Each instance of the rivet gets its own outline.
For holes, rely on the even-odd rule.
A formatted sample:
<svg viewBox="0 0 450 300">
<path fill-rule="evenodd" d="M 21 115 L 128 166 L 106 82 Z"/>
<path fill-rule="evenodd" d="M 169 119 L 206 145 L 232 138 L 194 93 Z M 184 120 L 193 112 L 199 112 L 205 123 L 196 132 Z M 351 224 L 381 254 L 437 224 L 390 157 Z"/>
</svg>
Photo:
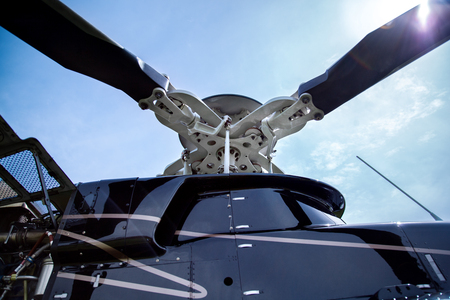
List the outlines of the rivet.
<svg viewBox="0 0 450 300">
<path fill-rule="evenodd" d="M 80 268 L 83 269 L 86 267 L 83 265 L 81 265 Z"/>
<path fill-rule="evenodd" d="M 86 231 L 82 231 L 82 234 L 85 235 L 86 233 Z"/>
<path fill-rule="evenodd" d="M 156 258 L 156 262 L 159 262 L 161 260 L 157 259 Z"/>
<path fill-rule="evenodd" d="M 180 259 L 181 258 L 177 257 L 176 260 L 179 261 Z"/>
<path fill-rule="evenodd" d="M 84 253 L 80 252 L 79 255 L 82 256 L 83 254 Z"/>
</svg>

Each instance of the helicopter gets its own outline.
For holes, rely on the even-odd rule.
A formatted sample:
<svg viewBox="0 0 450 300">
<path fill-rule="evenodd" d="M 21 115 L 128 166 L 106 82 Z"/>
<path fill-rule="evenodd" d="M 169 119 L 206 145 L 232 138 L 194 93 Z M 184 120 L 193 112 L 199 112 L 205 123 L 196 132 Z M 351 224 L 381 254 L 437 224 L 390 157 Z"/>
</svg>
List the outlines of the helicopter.
<svg viewBox="0 0 450 300">
<path fill-rule="evenodd" d="M 108 294 L 108 298 L 114 295 L 103 292 L 108 289 L 107 287 L 114 286 L 110 278 L 105 277 L 110 277 L 113 272 L 113 278 L 122 272 L 126 273 L 131 271 L 129 270 L 141 271 L 145 271 L 152 274 L 154 274 L 149 277 L 156 275 L 161 281 L 161 277 L 172 282 L 172 285 L 175 281 L 178 285 L 188 284 L 189 288 L 187 291 L 183 292 L 172 289 L 167 289 L 161 288 L 167 293 L 163 293 L 157 292 L 156 293 L 154 288 L 147 292 L 153 293 L 152 296 L 159 295 L 157 296 L 163 297 L 169 295 L 183 297 L 188 297 L 192 298 L 205 297 L 207 293 L 207 295 L 213 298 L 217 298 L 217 296 L 214 296 L 213 292 L 220 292 L 223 297 L 228 298 L 236 298 L 248 296 L 266 297 L 267 298 L 272 299 L 275 297 L 279 297 L 286 298 L 286 293 L 288 293 L 292 298 L 294 294 L 296 298 L 299 295 L 295 289 L 287 290 L 282 290 L 278 289 L 276 292 L 270 289 L 268 283 L 262 280 L 259 283 L 259 284 L 268 288 L 261 288 L 247 289 L 245 285 L 247 285 L 246 281 L 249 278 L 245 276 L 251 275 L 251 277 L 257 275 L 253 273 L 251 274 L 245 274 L 246 271 L 236 269 L 237 261 L 241 264 L 246 263 L 246 260 L 239 260 L 242 258 L 237 258 L 237 256 L 233 254 L 236 249 L 231 249 L 237 247 L 240 249 L 254 248 L 259 248 L 263 244 L 256 242 L 253 244 L 249 243 L 245 243 L 237 245 L 234 241 L 232 243 L 228 243 L 227 239 L 228 239 L 229 235 L 225 235 L 217 236 L 220 246 L 219 247 L 231 252 L 225 254 L 225 256 L 221 259 L 215 258 L 205 261 L 202 260 L 196 261 L 196 268 L 193 267 L 194 261 L 191 260 L 190 265 L 186 261 L 186 257 L 179 256 L 169 257 L 177 252 L 183 253 L 182 247 L 185 246 L 191 247 L 195 243 L 199 242 L 202 243 L 211 240 L 208 236 L 200 236 L 196 236 L 194 231 L 183 231 L 180 227 L 179 230 L 172 233 L 178 232 L 177 248 L 172 253 L 171 250 L 168 252 L 169 256 L 165 254 L 163 255 L 159 252 L 163 251 L 163 252 L 167 250 L 167 247 L 165 250 L 157 245 L 151 245 L 151 242 L 147 243 L 151 246 L 149 251 L 152 252 L 153 251 L 156 253 L 149 254 L 146 261 L 144 262 L 148 265 L 143 265 L 136 261 L 137 260 L 132 259 L 132 255 L 122 261 L 123 257 L 120 257 L 120 255 L 124 255 L 123 252 L 120 254 L 116 253 L 114 250 L 110 249 L 108 245 L 104 244 L 98 244 L 97 245 L 95 241 L 91 240 L 87 237 L 83 238 L 80 234 L 85 235 L 86 233 L 82 233 L 86 230 L 79 230 L 79 235 L 71 235 L 77 237 L 75 240 L 81 241 L 79 243 L 79 247 L 85 247 L 87 252 L 82 251 L 82 252 L 76 252 L 79 250 L 70 249 L 67 247 L 67 254 L 72 254 L 62 259 L 62 255 L 59 255 L 61 259 L 59 267 L 60 267 L 60 271 L 57 273 L 61 276 L 56 275 L 56 271 L 54 271 L 53 276 L 51 281 L 55 289 L 51 291 L 50 290 L 46 292 L 47 294 L 43 297 L 52 298 L 64 298 L 68 297 L 77 298 L 87 297 L 87 298 L 91 297 L 96 298 L 94 297 L 99 297 L 99 294 L 104 296 Z M 419 292 L 424 290 L 428 292 L 434 292 L 437 290 L 441 291 L 446 289 L 441 287 L 438 288 L 430 282 L 429 278 L 426 280 L 427 274 L 423 272 L 423 268 L 428 268 L 427 272 L 431 272 L 427 276 L 432 276 L 436 277 L 435 281 L 445 286 L 445 280 L 440 280 L 442 279 L 433 267 L 432 261 L 433 261 L 435 253 L 422 253 L 421 255 L 430 255 L 425 257 L 427 263 L 427 260 L 430 265 L 425 267 L 422 265 L 416 266 L 416 268 L 421 269 L 422 273 L 418 272 L 422 275 L 419 276 L 422 281 L 418 282 L 412 282 L 416 286 L 406 285 L 398 285 L 394 288 L 385 288 L 385 285 L 382 284 L 377 287 L 380 287 L 376 289 L 372 287 L 374 289 L 373 293 L 366 294 L 368 293 L 366 292 L 362 294 L 358 294 L 355 286 L 354 290 L 351 289 L 343 283 L 342 289 L 346 291 L 345 293 L 342 291 L 324 290 L 320 286 L 318 281 L 307 280 L 308 284 L 312 285 L 312 289 L 304 292 L 305 286 L 302 286 L 303 291 L 303 298 L 329 298 L 331 297 L 336 298 L 344 298 L 344 297 L 348 299 L 353 298 L 362 298 L 367 297 L 365 298 L 375 297 L 374 294 L 378 293 L 376 297 L 381 297 L 380 295 L 384 293 L 389 293 L 389 289 L 395 289 L 394 293 L 397 291 L 396 297 L 393 296 L 394 294 L 390 294 L 391 298 L 397 298 L 401 295 L 411 295 L 408 293 L 415 293 L 417 296 Z M 225 185 L 224 180 L 224 175 L 214 176 L 206 180 L 207 177 L 203 176 L 198 177 L 197 175 L 188 175 L 193 180 L 197 180 L 194 178 L 201 178 L 202 180 L 197 185 L 203 187 L 201 188 L 202 192 L 198 196 L 202 199 L 206 198 L 211 199 L 216 199 L 219 201 L 224 201 L 226 207 L 231 206 L 227 201 L 241 201 L 241 199 L 233 199 L 235 198 L 248 197 L 246 196 L 239 196 L 234 198 L 227 193 L 222 193 L 224 192 L 223 187 L 217 188 L 217 185 Z M 194 272 L 194 269 L 201 270 L 205 268 L 209 270 L 216 268 L 219 266 L 218 269 L 222 269 L 223 266 L 224 270 L 231 267 L 231 270 L 228 270 L 232 275 L 224 277 L 222 276 L 220 281 L 220 285 L 215 286 L 211 288 L 205 288 L 198 282 L 199 286 L 195 286 L 201 276 L 205 276 L 205 272 L 198 271 Z M 387 243 L 386 239 L 381 243 L 377 242 L 374 243 L 368 242 L 363 238 L 372 239 L 375 237 L 363 236 L 365 237 L 361 237 L 364 241 L 366 246 L 369 245 L 374 248 L 378 255 L 379 255 L 384 259 L 390 263 L 387 264 L 391 266 L 393 258 L 386 258 L 387 254 L 386 255 L 386 251 L 400 251 L 399 248 L 394 248 L 397 246 L 390 245 L 392 249 L 390 249 L 387 245 L 383 243 Z M 173 267 L 175 268 L 179 268 L 187 266 L 189 275 L 190 276 L 188 282 L 184 281 L 179 277 L 174 277 L 166 272 L 158 270 L 158 264 L 164 266 L 161 268 L 169 268 Z M 341 196 L 339 192 L 332 188 L 326 185 L 321 186 L 330 193 L 331 199 L 335 199 L 337 201 L 335 202 L 332 201 L 328 203 L 328 206 L 336 204 L 337 206 L 333 208 L 338 217 L 342 214 L 339 211 L 343 212 L 343 207 L 341 207 L 342 202 L 340 202 Z M 363 248 L 364 243 L 359 243 L 345 242 L 346 238 L 342 236 L 342 232 L 339 236 L 339 241 L 328 241 L 328 247 L 334 242 L 341 243 L 339 246 L 335 245 L 333 247 Z M 359 274 L 355 270 L 349 267 L 350 265 L 345 264 L 349 261 L 344 259 L 339 263 L 345 263 L 340 270 L 338 267 L 334 270 L 330 270 L 329 268 L 322 268 L 323 271 L 333 272 L 337 272 L 342 275 L 342 271 L 345 267 L 351 269 L 351 274 Z M 267 187 L 268 187 L 272 184 L 277 181 L 278 176 L 270 177 L 273 175 L 263 175 L 267 177 L 256 177 L 258 182 L 264 181 Z M 172 234 L 166 234 L 167 232 L 159 230 L 156 227 L 156 231 L 154 233 L 164 240 L 166 240 L 162 245 L 168 246 L 172 246 L 171 242 L 167 236 L 169 236 Z M 331 276 L 332 278 L 326 280 L 322 280 L 321 284 L 327 286 L 330 282 L 334 282 L 338 286 L 340 285 L 336 283 L 339 279 L 348 281 L 351 279 L 344 276 L 340 279 L 339 276 Z M 291 202 L 291 200 L 285 200 L 292 197 L 292 195 L 288 193 L 289 195 L 282 193 L 277 191 L 277 192 L 286 204 L 291 208 L 297 202 Z M 96 202 L 97 197 L 95 191 L 91 191 L 86 194 L 82 196 L 85 202 L 90 201 Z M 304 202 L 308 202 L 308 203 L 320 200 L 321 197 L 313 191 L 310 191 L 311 193 Z M 312 274 L 311 271 L 314 268 L 310 266 L 311 267 L 307 268 L 309 272 L 309 274 L 303 273 L 303 276 L 309 275 L 310 276 L 316 276 L 321 277 L 320 272 Z M 76 293 L 77 287 L 89 290 L 88 296 L 84 295 L 81 293 Z M 62 245 L 69 240 L 70 238 L 63 242 L 61 242 L 61 236 L 63 236 L 65 232 L 61 231 L 60 234 L 59 246 L 63 247 L 58 249 L 64 249 L 64 247 L 69 245 Z M 348 229 L 353 232 L 350 235 L 356 236 L 355 235 L 354 231 L 359 230 L 371 230 L 377 230 L 373 228 L 370 229 L 366 228 L 360 227 L 358 228 Z M 405 272 L 398 269 L 399 268 L 394 268 L 393 274 L 391 270 L 391 275 L 394 274 L 403 280 L 404 273 L 401 277 L 398 272 Z M 281 282 L 287 283 L 290 282 L 289 287 L 293 288 L 292 280 L 296 278 L 288 278 L 284 277 Z M 160 224 L 166 224 L 171 223 L 166 219 L 162 218 L 160 221 Z M 327 207 L 327 203 L 323 203 L 320 205 L 316 204 L 311 206 L 316 206 L 318 205 L 320 210 L 323 210 L 323 206 L 322 208 L 321 205 Z M 311 183 L 313 182 L 306 181 L 305 186 L 315 186 L 316 183 Z M 304 233 L 308 233 L 317 232 L 313 225 L 309 232 L 303 231 Z M 86 209 L 85 205 L 83 204 L 83 200 L 81 200 L 81 207 L 76 208 L 81 210 Z M 289 179 L 282 176 L 284 184 L 289 185 L 288 183 Z M 408 254 L 407 260 L 403 261 L 400 257 L 400 261 L 406 263 L 406 262 L 411 263 L 410 258 Z M 252 225 L 254 228 L 250 232 L 258 232 L 257 225 Z M 64 224 L 70 223 L 71 217 L 64 219 Z M 144 287 L 138 283 L 134 283 L 136 288 L 138 285 L 142 292 Z M 84 252 L 84 257 L 87 257 L 85 261 L 83 261 L 84 258 L 80 260 L 79 258 L 83 252 Z M 295 193 L 298 192 L 294 186 L 291 186 L 291 191 Z M 184 241 L 182 237 L 180 240 L 180 232 L 185 232 Z M 87 245 L 95 246 L 92 249 L 88 247 L 82 246 L 83 242 Z M 115 258 L 107 257 L 109 258 L 101 257 L 107 255 L 103 252 L 105 252 L 114 257 Z M 67 284 L 68 281 L 74 284 L 74 285 L 71 289 Z M 92 187 L 95 186 L 94 190 L 101 188 L 100 190 L 104 189 L 97 186 L 93 183 Z M 265 276 L 266 280 L 273 279 L 274 276 Z M 135 185 L 127 181 L 122 181 L 130 186 Z M 211 194 L 206 191 L 210 191 L 209 188 L 212 188 L 215 192 Z M 173 179 L 174 181 L 178 181 L 183 179 L 179 179 L 184 177 L 176 177 L 177 179 Z M 232 230 L 245 230 L 245 228 L 235 228 Z M 102 250 L 109 249 L 110 251 L 97 251 L 100 247 Z M 376 285 L 381 282 L 371 282 L 371 285 Z M 268 180 L 273 182 L 267 182 L 262 178 L 271 178 Z M 335 226 L 335 222 L 339 223 L 339 221 L 333 218 L 333 223 Z M 223 265 L 226 262 L 222 259 L 227 256 L 227 264 Z M 124 284 L 123 280 L 119 282 L 115 282 L 117 286 L 117 284 Z M 117 292 L 113 287 L 109 293 Z M 385 228 L 390 228 L 394 226 L 392 224 L 388 226 L 385 226 Z M 395 234 L 389 237 L 393 239 L 399 238 L 394 236 Z M 131 253 L 138 255 L 139 250 L 138 252 L 131 251 Z M 347 252 L 346 255 L 354 255 L 354 253 Z M 178 206 L 175 206 L 173 212 L 176 212 Z M 79 190 L 81 192 L 83 185 L 80 185 Z M 286 265 L 283 265 L 284 270 L 288 269 Z M 83 186 L 87 188 L 91 185 L 88 184 Z M 252 272 L 258 271 L 260 274 L 261 269 L 255 270 Z M 331 223 L 327 223 L 325 227 L 330 227 L 327 225 L 331 225 Z M 236 234 L 235 237 L 243 236 L 243 235 Z M 309 242 L 316 241 L 315 239 L 310 239 Z M 293 252 L 288 252 L 291 250 L 286 250 L 286 253 L 295 253 Z M 398 283 L 398 280 L 392 280 L 392 282 Z M 239 191 L 243 191 L 244 188 L 240 187 Z M 94 221 L 94 217 L 93 219 L 88 218 L 89 221 Z M 165 264 L 159 262 L 167 260 Z M 333 262 L 338 264 L 339 260 L 333 261 Z M 205 178 L 204 182 L 208 182 L 210 183 L 201 183 Z M 315 200 L 308 198 L 309 196 L 317 200 Z M 133 225 L 131 220 L 129 220 L 131 226 Z M 434 252 L 440 249 L 432 249 Z M 58 278 L 56 283 L 54 282 L 55 278 Z M 158 178 L 154 180 L 166 180 L 164 179 L 158 179 Z M 232 223 L 227 223 L 231 227 L 235 227 L 230 225 Z M 132 285 L 133 283 L 128 282 L 127 284 Z M 228 294 L 222 294 L 222 292 L 230 293 Z M 202 185 L 207 184 L 208 188 Z M 130 250 L 123 250 L 128 253 Z M 267 228 L 262 230 L 267 232 Z M 246 237 L 250 239 L 256 237 Z M 273 255 L 271 255 L 271 259 L 274 259 Z M 275 272 L 274 274 L 276 276 L 275 274 L 279 274 L 279 272 Z M 279 286 L 280 281 L 276 281 Z M 306 210 L 309 208 L 301 207 Z M 132 291 L 140 290 L 137 288 Z M 106 182 L 100 184 L 103 186 Z M 387 229 L 388 232 L 393 229 Z M 272 242 L 278 239 L 274 238 Z M 64 250 L 61 250 L 61 253 L 64 253 Z M 240 177 L 236 177 L 237 178 L 246 178 L 244 177 Z M 434 226 L 442 226 L 440 225 L 431 225 Z M 388 277 L 387 273 L 383 274 Z M 233 178 L 231 174 L 229 178 Z M 216 192 L 218 188 L 220 192 Z M 184 221 L 189 223 L 187 219 Z M 185 256 L 188 252 L 184 252 Z M 106 263 L 102 262 L 106 259 Z M 216 261 L 219 265 L 216 265 L 215 265 Z M 313 284 L 317 284 L 316 288 Z M 265 251 L 270 251 L 269 248 Z M 297 255 L 301 255 L 297 252 L 296 253 Z M 441 276 L 445 276 L 445 272 L 444 275 L 440 274 Z M 61 286 L 65 283 L 66 282 L 65 286 Z M 73 195 L 74 199 L 77 197 Z M 172 211 L 170 208 L 168 212 Z M 225 217 L 229 216 L 227 213 Z M 136 222 L 143 221 L 143 220 L 136 221 Z M 397 241 L 392 243 L 399 243 Z M 61 271 L 63 267 L 65 270 Z M 173 295 L 175 294 L 178 292 L 178 295 Z M 345 294 L 339 294 L 339 292 L 343 293 Z M 329 200 L 330 198 L 324 197 Z M 332 232 L 333 228 L 329 231 Z M 99 252 L 103 253 L 104 254 L 99 254 Z M 237 181 L 235 184 L 239 184 Z M 292 210 L 296 210 L 293 207 Z M 69 213 L 68 216 L 72 216 Z M 324 224 L 321 224 L 323 228 Z M 409 226 L 405 225 L 405 228 Z M 350 226 L 345 228 L 351 228 Z M 384 238 L 388 238 L 385 235 Z M 376 248 L 380 246 L 382 248 Z M 297 247 L 295 251 L 298 251 Z M 406 252 L 412 252 L 407 250 Z M 73 253 L 69 251 L 75 251 Z M 339 255 L 335 253 L 333 255 Z M 77 255 L 71 255 L 75 253 Z M 423 257 L 421 261 L 424 261 Z M 115 263 L 111 263 L 112 260 Z M 286 260 L 285 263 L 289 263 Z M 417 281 L 417 278 L 413 279 Z M 212 283 L 215 280 L 211 280 Z M 363 280 L 364 283 L 367 280 Z M 121 293 L 125 293 L 122 290 Z M 298 197 L 297 193 L 296 196 L 294 197 Z M 162 228 L 165 227 L 157 226 Z M 73 201 L 78 201 L 77 199 Z M 235 222 L 232 217 L 233 222 Z M 81 226 L 86 226 L 85 224 Z M 93 226 L 95 227 L 99 224 Z M 223 241 L 225 243 L 220 243 Z M 445 252 L 445 250 L 441 249 L 443 251 Z M 134 276 L 139 276 L 138 274 Z M 56 290 L 59 288 L 61 290 Z M 61 226 L 62 222 L 59 226 Z M 140 227 L 135 225 L 136 227 Z M 313 224 L 309 224 L 308 226 Z M 126 225 L 122 225 L 126 227 Z M 335 235 L 336 237 L 339 235 Z M 297 242 L 299 241 L 297 238 Z M 242 246 L 241 248 L 238 246 Z M 58 255 L 54 256 L 58 257 Z M 134 258 L 138 258 L 137 256 Z M 77 261 L 73 261 L 73 259 Z M 278 263 L 280 262 L 278 259 Z M 195 280 L 193 279 L 195 276 Z M 260 197 L 264 198 L 263 196 Z M 444 226 L 445 224 L 441 225 Z M 125 230 L 126 228 L 122 229 Z M 339 231 L 338 229 L 335 230 Z M 97 246 L 100 245 L 101 247 Z M 379 246 L 372 246 L 377 245 Z M 232 247 L 229 249 L 227 248 Z M 277 251 L 273 252 L 276 253 Z M 217 179 L 220 178 L 220 180 Z M 127 226 L 130 227 L 130 225 Z M 91 226 L 88 226 L 90 228 Z M 70 242 L 67 243 L 70 244 Z M 337 249 L 333 248 L 331 249 Z M 442 254 L 436 254 L 441 255 Z M 248 260 L 251 261 L 251 259 Z M 84 275 L 89 274 L 90 275 Z M 135 295 L 138 296 L 138 294 Z"/>
</svg>

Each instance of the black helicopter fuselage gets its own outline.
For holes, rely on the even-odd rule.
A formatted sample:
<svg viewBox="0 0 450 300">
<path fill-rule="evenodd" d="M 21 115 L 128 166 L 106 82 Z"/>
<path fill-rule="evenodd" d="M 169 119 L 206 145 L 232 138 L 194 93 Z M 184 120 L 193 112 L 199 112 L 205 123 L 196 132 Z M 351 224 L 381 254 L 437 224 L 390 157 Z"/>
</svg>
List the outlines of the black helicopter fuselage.
<svg viewBox="0 0 450 300">
<path fill-rule="evenodd" d="M 448 279 L 450 275 L 450 224 L 445 222 L 347 225 L 337 217 L 342 215 L 345 203 L 341 194 L 331 186 L 309 179 L 283 175 L 253 174 L 177 176 L 140 179 L 110 180 L 80 184 L 72 196 L 62 220 L 52 248 L 52 255 L 55 265 L 44 298 L 93 299 L 149 298 L 154 299 L 202 298 L 211 299 L 245 299 L 250 296 L 260 299 L 367 299 L 382 294 L 395 298 L 450 290 Z"/>
<path fill-rule="evenodd" d="M 9 128 L 0 135 L 5 161 L 0 167 L 1 216 L 0 221 L 0 299 L 27 299 L 32 292 L 35 299 L 203 299 L 412 299 L 438 299 L 450 296 L 450 222 L 346 225 L 341 219 L 346 203 L 338 190 L 320 182 L 299 177 L 261 173 L 282 172 L 272 162 L 276 141 L 300 130 L 309 121 L 318 120 L 372 86 L 450 39 L 450 5 L 448 0 L 434 0 L 412 9 L 370 33 L 324 73 L 301 84 L 292 95 L 274 98 L 263 105 L 247 105 L 241 96 L 210 97 L 210 105 L 190 92 L 177 90 L 167 78 L 122 47 L 57 0 L 17 0 L 8 2 L 0 12 L 0 25 L 62 66 L 98 80 L 123 91 L 138 103 L 140 108 L 152 110 L 161 124 L 179 133 L 185 152 L 164 171 L 165 177 L 110 180 L 75 185 L 61 172 L 50 172 L 53 158 L 42 159 L 43 148 L 9 148 L 22 142 Z M 40 187 L 27 190 L 30 184 L 23 165 L 15 162 L 26 151 L 39 172 Z M 45 201 L 48 214 L 37 209 L 36 202 Z M 43 170 L 47 170 L 47 179 L 54 183 L 47 192 Z M 169 32 L 153 45 L 163 48 Z M 242 174 L 214 174 L 229 171 Z M 58 187 L 69 187 L 58 192 Z"/>
</svg>

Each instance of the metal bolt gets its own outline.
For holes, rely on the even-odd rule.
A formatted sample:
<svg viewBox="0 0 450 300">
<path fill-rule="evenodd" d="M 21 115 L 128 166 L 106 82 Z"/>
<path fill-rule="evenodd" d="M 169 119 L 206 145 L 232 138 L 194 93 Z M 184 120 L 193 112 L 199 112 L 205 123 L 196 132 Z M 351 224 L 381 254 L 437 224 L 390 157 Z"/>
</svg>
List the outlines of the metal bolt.
<svg viewBox="0 0 450 300">
<path fill-rule="evenodd" d="M 177 257 L 176 260 L 179 261 L 180 259 L 181 258 Z"/>
<path fill-rule="evenodd" d="M 317 121 L 324 119 L 323 118 L 323 114 L 319 113 L 317 113 L 314 115 L 314 119 Z"/>
<path fill-rule="evenodd" d="M 141 102 L 140 101 L 139 106 L 142 110 L 144 110 L 148 109 L 149 106 L 148 105 L 146 102 Z"/>
<path fill-rule="evenodd" d="M 159 99 L 163 97 L 163 96 L 161 92 L 159 92 L 155 93 L 156 100 L 157 99 Z"/>
<path fill-rule="evenodd" d="M 302 103 L 306 104 L 310 102 L 310 100 L 311 100 L 309 96 L 305 96 L 301 98 L 302 102 Z"/>
<path fill-rule="evenodd" d="M 83 269 L 86 267 L 83 265 L 81 265 L 80 268 Z"/>
<path fill-rule="evenodd" d="M 156 258 L 156 262 L 159 262 L 161 260 L 157 259 Z"/>
<path fill-rule="evenodd" d="M 86 233 L 86 231 L 82 231 L 82 234 L 85 235 Z"/>
<path fill-rule="evenodd" d="M 80 252 L 79 255 L 82 256 L 83 254 L 84 253 Z"/>
</svg>

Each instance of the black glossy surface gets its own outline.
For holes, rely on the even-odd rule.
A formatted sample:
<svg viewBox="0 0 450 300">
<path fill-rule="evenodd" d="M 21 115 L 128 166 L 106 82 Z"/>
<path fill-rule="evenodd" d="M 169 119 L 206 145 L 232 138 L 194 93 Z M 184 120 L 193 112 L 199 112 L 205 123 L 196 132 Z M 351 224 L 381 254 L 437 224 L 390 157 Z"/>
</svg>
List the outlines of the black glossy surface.
<svg viewBox="0 0 450 300">
<path fill-rule="evenodd" d="M 330 186 L 315 181 L 284 175 L 253 175 L 231 174 L 166 177 L 95 182 L 81 185 L 71 201 L 61 228 L 79 235 L 58 235 L 52 252 L 57 262 L 51 284 L 45 297 L 52 300 L 55 295 L 67 293 L 69 299 L 117 299 L 125 297 L 139 298 L 172 299 L 193 297 L 211 299 L 247 299 L 246 293 L 253 293 L 254 299 L 368 299 L 387 292 L 390 286 L 425 285 L 424 292 L 435 292 L 448 289 L 447 281 L 440 280 L 424 257 L 428 250 L 447 279 L 450 266 L 450 244 L 447 239 L 450 229 L 449 223 L 345 225 L 330 213 L 330 209 L 344 204 L 342 196 Z M 108 281 L 93 287 L 97 277 Z M 78 276 L 74 281 L 66 276 Z M 87 243 L 83 237 L 93 239 Z"/>
</svg>

